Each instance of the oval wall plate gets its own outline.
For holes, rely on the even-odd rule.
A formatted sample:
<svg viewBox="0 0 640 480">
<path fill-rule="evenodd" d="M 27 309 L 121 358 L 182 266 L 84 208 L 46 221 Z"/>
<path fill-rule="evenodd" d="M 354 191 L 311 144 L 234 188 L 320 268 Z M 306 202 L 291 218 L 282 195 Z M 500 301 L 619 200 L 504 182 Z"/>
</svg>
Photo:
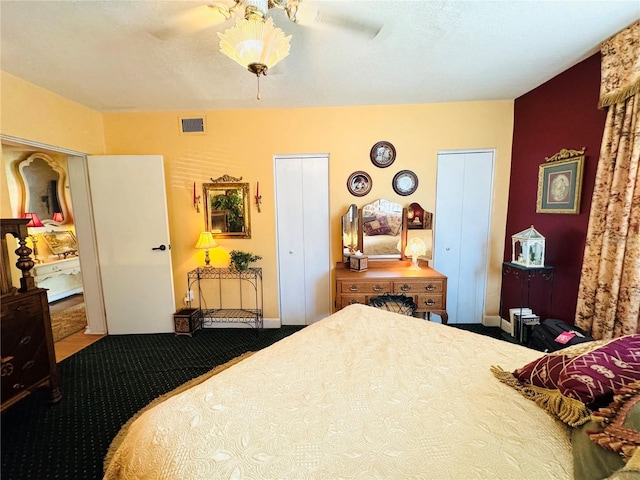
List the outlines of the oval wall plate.
<svg viewBox="0 0 640 480">
<path fill-rule="evenodd" d="M 395 175 L 393 179 L 392 185 L 395 192 L 400 195 L 405 196 L 410 195 L 416 191 L 418 184 L 418 178 L 416 174 L 412 171 L 408 170 L 402 170 Z"/>
</svg>

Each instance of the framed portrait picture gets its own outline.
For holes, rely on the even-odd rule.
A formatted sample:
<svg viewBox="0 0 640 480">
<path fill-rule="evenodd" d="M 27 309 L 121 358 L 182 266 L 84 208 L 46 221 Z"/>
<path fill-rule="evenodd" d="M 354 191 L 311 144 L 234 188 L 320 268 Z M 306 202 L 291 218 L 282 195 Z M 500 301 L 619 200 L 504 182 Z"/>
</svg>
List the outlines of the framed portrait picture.
<svg viewBox="0 0 640 480">
<path fill-rule="evenodd" d="M 396 155 L 396 151 L 394 146 L 390 142 L 384 141 L 380 141 L 375 144 L 371 149 L 370 154 L 370 159 L 374 165 L 381 168 L 385 168 L 391 165 L 395 161 Z"/>
<path fill-rule="evenodd" d="M 349 177 L 347 181 L 347 187 L 349 191 L 352 195 L 360 197 L 366 195 L 371 191 L 372 185 L 372 181 L 370 176 L 366 172 L 362 171 L 357 171 L 352 173 Z"/>
<path fill-rule="evenodd" d="M 539 172 L 536 213 L 544 213 L 579 214 L 584 158 L 584 149 L 580 151 L 563 149 L 560 153 L 546 159 L 546 163 L 539 166 Z"/>
</svg>

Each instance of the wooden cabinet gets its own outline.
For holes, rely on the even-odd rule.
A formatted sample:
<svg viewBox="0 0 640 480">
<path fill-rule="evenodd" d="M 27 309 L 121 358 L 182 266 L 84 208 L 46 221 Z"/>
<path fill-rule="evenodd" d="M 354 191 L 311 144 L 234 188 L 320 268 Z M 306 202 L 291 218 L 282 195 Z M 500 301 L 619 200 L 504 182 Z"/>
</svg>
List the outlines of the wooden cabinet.
<svg viewBox="0 0 640 480">
<path fill-rule="evenodd" d="M 370 262 L 368 271 L 356 272 L 349 270 L 344 263 L 337 263 L 335 270 L 336 292 L 335 311 L 354 303 L 368 304 L 370 298 L 387 293 L 404 294 L 413 299 L 417 306 L 416 312 L 427 314 L 433 313 L 441 316 L 443 324 L 447 324 L 446 299 L 447 277 L 424 264 L 419 271 L 410 269 L 411 262 L 403 261 L 382 261 L 378 262 Z"/>
<path fill-rule="evenodd" d="M 44 386 L 50 389 L 52 403 L 58 400 L 62 397 L 58 384 L 58 374 L 52 335 L 47 295 L 45 289 L 36 289 L 2 297 L 0 328 L 2 370 L 1 385 L 1 410 L 6 409 L 36 389 Z"/>
<path fill-rule="evenodd" d="M 51 394 L 51 402 L 58 402 L 62 397 L 59 387 L 59 380 L 46 290 L 36 287 L 30 272 L 34 264 L 30 256 L 31 250 L 26 245 L 28 219 L 1 219 L 0 224 L 2 231 L 2 246 L 0 258 L 0 304 L 1 405 L 0 412 L 5 410 L 40 387 L 48 387 Z M 9 233 L 16 238 L 20 246 L 14 251 L 18 257 L 16 265 L 22 272 L 19 289 L 13 286 L 10 271 L 10 264 L 6 237 Z"/>
</svg>

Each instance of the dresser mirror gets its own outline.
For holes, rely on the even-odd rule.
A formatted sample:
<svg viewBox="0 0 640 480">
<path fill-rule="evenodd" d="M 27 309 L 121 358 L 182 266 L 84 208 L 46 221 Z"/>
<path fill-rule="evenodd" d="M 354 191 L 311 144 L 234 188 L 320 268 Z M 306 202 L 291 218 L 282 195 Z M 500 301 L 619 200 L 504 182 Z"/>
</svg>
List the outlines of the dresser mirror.
<svg viewBox="0 0 640 480">
<path fill-rule="evenodd" d="M 434 239 L 433 232 L 433 213 L 426 211 L 417 203 L 411 203 L 406 210 L 407 240 L 409 242 L 414 238 L 418 238 L 423 241 L 426 247 L 426 254 L 419 257 L 430 261 L 433 257 L 433 243 Z"/>
<path fill-rule="evenodd" d="M 241 181 L 243 177 L 237 178 L 225 175 L 216 179 L 211 178 L 211 183 L 203 184 L 204 209 L 206 229 L 212 233 L 215 238 L 251 238 L 250 221 L 249 183 Z"/>
<path fill-rule="evenodd" d="M 343 260 L 346 261 L 348 256 L 355 253 L 358 248 L 358 210 L 356 204 L 351 204 L 346 212 L 342 217 L 342 242 Z"/>
<path fill-rule="evenodd" d="M 406 216 L 405 211 L 401 205 L 384 199 L 379 199 L 372 203 L 365 205 L 360 209 L 358 230 L 359 236 L 359 246 L 362 253 L 368 256 L 370 260 L 383 259 L 404 259 L 404 249 L 406 245 Z"/>
<path fill-rule="evenodd" d="M 43 224 L 62 224 L 67 222 L 69 217 L 64 193 L 65 177 L 65 170 L 49 155 L 42 153 L 34 153 L 24 160 L 18 163 L 18 176 L 23 186 L 23 194 L 19 211 L 21 218 L 26 213 L 35 213 Z"/>
</svg>

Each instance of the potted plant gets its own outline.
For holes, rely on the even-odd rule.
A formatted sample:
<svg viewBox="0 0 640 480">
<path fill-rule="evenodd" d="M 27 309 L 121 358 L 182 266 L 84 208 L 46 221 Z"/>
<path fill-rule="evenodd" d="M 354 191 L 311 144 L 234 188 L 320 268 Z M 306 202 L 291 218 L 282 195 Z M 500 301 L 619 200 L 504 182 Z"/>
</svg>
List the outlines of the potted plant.
<svg viewBox="0 0 640 480">
<path fill-rule="evenodd" d="M 250 262 L 254 262 L 263 258 L 259 255 L 237 250 L 232 250 L 230 253 L 230 262 L 232 267 L 239 271 L 246 270 Z"/>
</svg>

